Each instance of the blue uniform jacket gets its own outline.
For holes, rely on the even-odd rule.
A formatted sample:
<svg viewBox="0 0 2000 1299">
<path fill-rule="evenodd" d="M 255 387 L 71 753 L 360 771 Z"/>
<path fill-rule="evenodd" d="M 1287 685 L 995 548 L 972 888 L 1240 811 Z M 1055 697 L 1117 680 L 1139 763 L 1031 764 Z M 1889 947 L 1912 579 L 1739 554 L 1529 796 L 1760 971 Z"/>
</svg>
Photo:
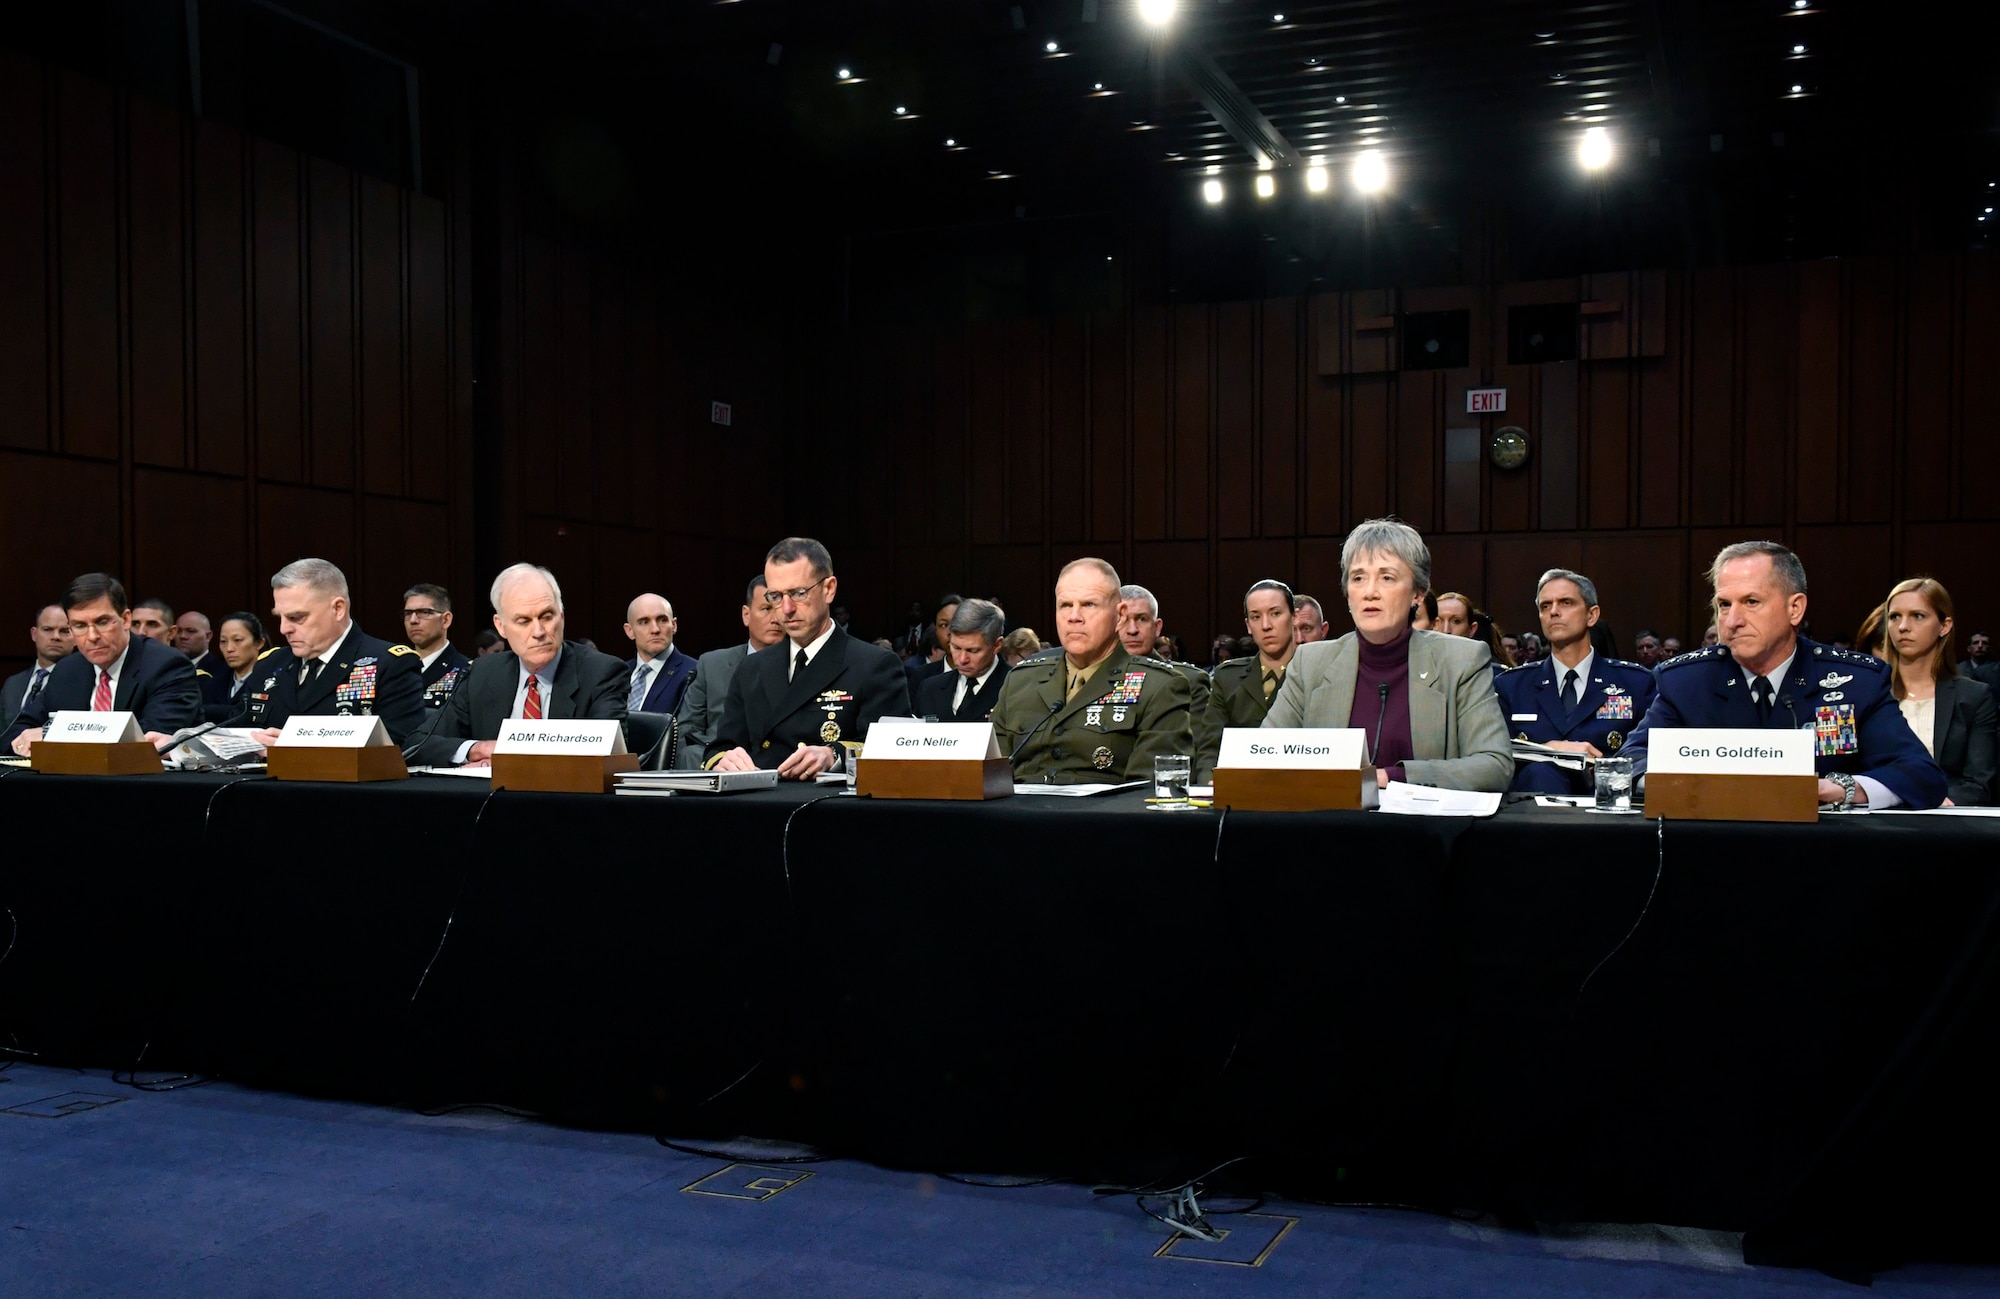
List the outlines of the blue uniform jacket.
<svg viewBox="0 0 2000 1299">
<path fill-rule="evenodd" d="M 1947 795 L 1947 779 L 1907 724 L 1892 696 L 1888 665 L 1866 654 L 1838 649 L 1799 637 L 1789 676 L 1780 686 L 1780 702 L 1774 707 L 1767 729 L 1802 728 L 1816 731 L 1817 771 L 1867 775 L 1913 808 L 1936 808 Z M 1657 697 L 1624 751 L 1633 758 L 1635 775 L 1644 774 L 1650 730 L 1662 727 L 1705 727 L 1758 728 L 1757 709 L 1739 666 L 1723 646 L 1688 653 L 1660 665 L 1656 671 Z"/>
<path fill-rule="evenodd" d="M 1647 714 L 1656 693 L 1652 672 L 1638 664 L 1594 656 L 1581 702 L 1573 709 L 1566 707 L 1559 688 L 1565 670 L 1553 657 L 1505 671 L 1495 682 L 1510 736 L 1534 742 L 1569 741 L 1589 743 L 1606 755 L 1618 754 Z M 1517 761 L 1511 790 L 1564 795 L 1589 793 L 1592 787 L 1585 773 L 1568 771 L 1548 762 Z"/>
</svg>

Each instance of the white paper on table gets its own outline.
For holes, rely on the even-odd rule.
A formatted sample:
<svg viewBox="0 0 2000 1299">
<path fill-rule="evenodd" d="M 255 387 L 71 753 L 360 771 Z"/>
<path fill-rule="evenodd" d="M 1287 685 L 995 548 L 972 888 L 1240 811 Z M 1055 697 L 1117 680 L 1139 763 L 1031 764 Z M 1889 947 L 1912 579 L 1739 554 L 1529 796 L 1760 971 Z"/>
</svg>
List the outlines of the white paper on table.
<svg viewBox="0 0 2000 1299">
<path fill-rule="evenodd" d="M 1899 807 L 1876 809 L 1861 805 L 1847 810 L 1843 815 L 1861 812 L 1870 815 L 1940 815 L 1949 817 L 2000 818 L 2000 807 L 1984 806 L 1973 806 L 1926 809 Z"/>
<path fill-rule="evenodd" d="M 1153 783 L 1149 780 L 1119 783 L 1099 784 L 1054 784 L 1040 783 L 1030 784 L 1016 783 L 1013 787 L 1013 792 L 1018 795 L 1033 795 L 1076 798 L 1093 796 L 1137 788 L 1150 788 Z"/>
<path fill-rule="evenodd" d="M 484 779 L 490 780 L 493 771 L 489 763 L 463 766 L 417 766 L 410 768 L 411 774 L 435 775 Z"/>
<path fill-rule="evenodd" d="M 1537 795 L 1536 800 L 1537 807 L 1552 808 L 1589 808 L 1595 806 L 1595 795 L 1561 796 Z"/>
<path fill-rule="evenodd" d="M 249 728 L 219 728 L 204 731 L 185 742 L 181 737 L 192 735 L 201 727 L 190 727 L 172 737 L 174 745 L 162 757 L 188 770 L 231 763 L 241 758 L 264 755 L 265 747 L 257 738 L 257 732 Z"/>
<path fill-rule="evenodd" d="M 1498 810 L 1502 796 L 1498 793 L 1480 793 L 1411 785 L 1404 782 L 1392 782 L 1380 792 L 1379 811 L 1386 813 L 1418 815 L 1469 816 L 1481 817 L 1492 815 Z"/>
</svg>

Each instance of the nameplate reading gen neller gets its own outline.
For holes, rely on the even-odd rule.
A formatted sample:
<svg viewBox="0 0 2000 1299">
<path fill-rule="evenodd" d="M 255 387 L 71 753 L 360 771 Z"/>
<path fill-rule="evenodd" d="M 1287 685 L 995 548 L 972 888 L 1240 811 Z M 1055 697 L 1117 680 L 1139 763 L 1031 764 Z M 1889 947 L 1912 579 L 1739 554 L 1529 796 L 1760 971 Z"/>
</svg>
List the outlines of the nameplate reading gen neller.
<svg viewBox="0 0 2000 1299">
<path fill-rule="evenodd" d="M 869 728 L 861 757 L 866 759 L 915 760 L 979 760 L 1001 757 L 993 723 L 927 723 L 917 719 L 881 718 Z"/>
</svg>

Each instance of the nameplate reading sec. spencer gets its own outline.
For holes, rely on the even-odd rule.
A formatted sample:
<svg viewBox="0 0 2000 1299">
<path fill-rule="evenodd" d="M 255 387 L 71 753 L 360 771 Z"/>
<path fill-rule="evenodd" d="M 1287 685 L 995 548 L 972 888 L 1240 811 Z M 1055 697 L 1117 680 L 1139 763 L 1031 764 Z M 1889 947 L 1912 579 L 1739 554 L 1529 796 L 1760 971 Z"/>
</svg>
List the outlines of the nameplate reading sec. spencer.
<svg viewBox="0 0 2000 1299">
<path fill-rule="evenodd" d="M 42 742 L 69 743 L 114 743 L 142 741 L 144 737 L 132 712 L 59 711 L 54 713 L 44 730 Z"/>
<path fill-rule="evenodd" d="M 869 728 L 861 757 L 868 759 L 922 760 L 978 760 L 1001 757 L 993 723 L 926 723 L 917 719 L 881 718 Z"/>
<path fill-rule="evenodd" d="M 1809 729 L 1660 728 L 1649 732 L 1647 774 L 1813 775 L 1815 771 L 1814 732 Z"/>
<path fill-rule="evenodd" d="M 308 716 L 294 715 L 288 719 L 275 744 L 282 747 L 353 749 L 391 746 L 391 742 L 380 717 L 372 715 L 352 716 Z"/>
<path fill-rule="evenodd" d="M 495 754 L 567 755 L 597 757 L 623 754 L 627 752 L 621 723 L 614 720 L 515 720 L 504 722 L 494 750 Z"/>
<path fill-rule="evenodd" d="M 1304 770 L 1358 770 L 1365 761 L 1365 732 L 1359 728 L 1225 728 L 1215 767 L 1232 769 L 1253 768 Z"/>
</svg>

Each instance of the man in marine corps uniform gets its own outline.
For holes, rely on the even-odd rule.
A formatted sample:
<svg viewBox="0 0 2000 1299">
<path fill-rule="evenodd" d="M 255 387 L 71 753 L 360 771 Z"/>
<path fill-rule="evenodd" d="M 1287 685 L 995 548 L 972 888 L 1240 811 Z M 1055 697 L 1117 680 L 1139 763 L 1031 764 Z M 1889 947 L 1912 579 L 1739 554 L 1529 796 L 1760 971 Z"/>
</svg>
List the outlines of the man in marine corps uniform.
<svg viewBox="0 0 2000 1299">
<path fill-rule="evenodd" d="M 470 665 L 470 660 L 448 640 L 453 618 L 450 594 L 441 585 L 420 582 L 406 591 L 403 618 L 405 633 L 409 643 L 421 657 L 424 706 L 432 710 L 442 707 Z"/>
<path fill-rule="evenodd" d="M 1288 585 L 1267 579 L 1256 582 L 1246 593 L 1243 604 L 1246 629 L 1258 647 L 1256 655 L 1230 659 L 1217 666 L 1197 731 L 1193 766 L 1196 783 L 1211 782 L 1225 727 L 1261 728 L 1299 644 L 1295 632 L 1295 599 Z"/>
<path fill-rule="evenodd" d="M 1820 803 L 1844 806 L 1936 808 L 1947 798 L 1948 780 L 1911 729 L 1892 694 L 1888 665 L 1870 655 L 1819 644 L 1797 633 L 1807 608 L 1806 577 L 1798 556 L 1777 542 L 1751 541 L 1723 547 L 1710 568 L 1721 644 L 1663 663 L 1656 672 L 1657 698 L 1625 746 L 1637 777 L 1644 775 L 1651 733 L 1657 728 L 1718 727 L 1807 730 L 1813 733 Z"/>
<path fill-rule="evenodd" d="M 263 742 L 269 744 L 291 716 L 381 716 L 391 740 L 400 745 L 425 721 L 418 653 L 407 646 L 394 646 L 366 634 L 350 617 L 348 584 L 341 570 L 323 559 L 294 560 L 272 577 L 274 609 L 287 644 L 262 655 L 251 676 L 249 725 L 264 731 Z"/>
<path fill-rule="evenodd" d="M 1191 693 L 1187 680 L 1162 660 L 1132 656 L 1118 640 L 1120 580 L 1110 563 L 1098 558 L 1074 560 L 1061 571 L 1055 588 L 1057 632 L 1064 653 L 1058 659 L 1022 662 L 1008 677 L 992 715 L 1001 748 L 1013 756 L 1016 781 L 1059 783 L 1121 782 L 1150 777 L 1155 756 L 1192 753 Z"/>
<path fill-rule="evenodd" d="M 1155 650 L 1163 635 L 1164 625 L 1158 600 L 1148 588 L 1134 584 L 1125 584 L 1119 590 L 1118 635 L 1127 652 L 1136 657 L 1157 659 L 1185 678 L 1190 685 L 1194 731 L 1199 735 L 1201 714 L 1209 691 L 1209 674 L 1191 664 L 1169 659 Z M 1045 657 L 1056 658 L 1062 651 L 1057 647 L 1042 652 Z"/>
<path fill-rule="evenodd" d="M 1539 578 L 1536 600 L 1541 626 L 1551 648 L 1548 658 L 1503 671 L 1494 682 L 1511 733 L 1518 739 L 1592 759 L 1617 754 L 1652 704 L 1655 692 L 1653 674 L 1642 665 L 1596 656 L 1590 633 L 1601 617 L 1596 588 L 1589 578 L 1567 569 L 1550 569 Z M 1567 795 L 1585 795 L 1594 789 L 1594 777 L 1584 770 L 1570 771 L 1551 762 L 1517 758 L 1512 791 Z"/>
</svg>

